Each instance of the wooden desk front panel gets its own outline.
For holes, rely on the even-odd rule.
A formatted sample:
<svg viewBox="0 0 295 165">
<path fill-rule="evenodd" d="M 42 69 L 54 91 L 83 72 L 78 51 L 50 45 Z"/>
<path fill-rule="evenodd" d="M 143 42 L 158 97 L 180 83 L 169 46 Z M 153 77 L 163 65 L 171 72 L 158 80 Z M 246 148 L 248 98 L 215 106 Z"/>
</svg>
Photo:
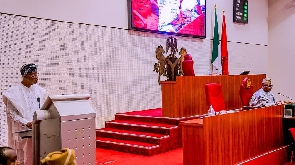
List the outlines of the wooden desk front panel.
<svg viewBox="0 0 295 165">
<path fill-rule="evenodd" d="M 295 117 L 290 117 L 292 118 L 282 118 L 283 129 L 284 143 L 286 145 L 290 145 L 293 141 L 294 143 L 294 140 L 291 133 L 290 133 L 289 129 L 291 128 L 295 128 Z"/>
<path fill-rule="evenodd" d="M 226 109 L 234 109 L 241 108 L 242 104 L 240 99 L 239 92 L 240 86 L 244 78 L 248 77 L 250 78 L 255 91 L 261 88 L 262 79 L 266 77 L 265 73 L 260 75 L 240 75 L 218 76 L 177 76 L 176 81 L 172 82 L 164 81 L 166 82 L 161 82 L 162 90 L 162 106 L 163 116 L 168 117 L 185 117 L 207 113 L 209 107 L 207 105 L 206 101 L 205 88 L 205 84 L 210 83 L 218 83 L 222 84 L 222 88 L 226 106 Z"/>
<path fill-rule="evenodd" d="M 279 147 L 283 146 L 282 124 L 283 106 L 279 105 L 280 106 L 275 106 L 246 111 L 242 111 L 230 114 L 220 115 L 199 119 L 191 120 L 181 123 L 183 132 L 183 153 L 184 165 L 193 165 L 197 164 L 202 165 L 228 165 L 237 163 Z"/>
</svg>

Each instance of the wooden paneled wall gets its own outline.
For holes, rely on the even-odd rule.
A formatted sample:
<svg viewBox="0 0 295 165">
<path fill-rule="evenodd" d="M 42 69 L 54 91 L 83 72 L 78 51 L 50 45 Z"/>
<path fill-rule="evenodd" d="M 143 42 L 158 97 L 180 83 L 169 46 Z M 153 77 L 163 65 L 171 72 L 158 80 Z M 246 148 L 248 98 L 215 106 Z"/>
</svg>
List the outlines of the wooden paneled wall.
<svg viewBox="0 0 295 165">
<path fill-rule="evenodd" d="M 165 81 L 161 82 L 162 92 L 162 110 L 163 116 L 168 117 L 186 117 L 200 114 L 204 114 L 208 112 L 208 107 L 206 103 L 205 84 L 210 83 L 218 83 L 222 84 L 222 88 L 226 106 L 226 109 L 235 109 L 243 107 L 239 95 L 239 90 L 243 79 L 247 77 L 250 78 L 255 91 L 261 88 L 262 83 L 262 79 L 266 77 L 265 73 L 260 75 L 239 75 L 217 76 L 177 76 L 176 81 Z"/>
<path fill-rule="evenodd" d="M 283 112 L 283 104 L 275 106 L 260 108 L 221 115 L 206 117 L 203 119 L 195 119 L 186 121 L 181 123 L 182 128 L 183 148 L 183 153 L 184 165 L 230 165 L 235 164 L 269 151 L 283 146 L 282 118 Z"/>
</svg>

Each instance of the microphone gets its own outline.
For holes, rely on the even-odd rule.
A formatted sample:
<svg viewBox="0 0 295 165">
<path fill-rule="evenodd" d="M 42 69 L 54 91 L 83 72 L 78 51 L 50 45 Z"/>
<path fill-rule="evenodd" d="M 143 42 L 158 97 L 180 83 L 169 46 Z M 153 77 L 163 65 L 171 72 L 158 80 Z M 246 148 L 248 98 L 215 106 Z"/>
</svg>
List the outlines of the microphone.
<svg viewBox="0 0 295 165">
<path fill-rule="evenodd" d="M 288 96 L 285 95 L 280 93 L 279 91 L 278 95 L 280 95 L 289 99 L 293 102 L 293 99 Z"/>
<path fill-rule="evenodd" d="M 40 108 L 40 96 L 39 98 L 38 96 L 37 101 L 39 104 L 39 110 Z"/>
</svg>

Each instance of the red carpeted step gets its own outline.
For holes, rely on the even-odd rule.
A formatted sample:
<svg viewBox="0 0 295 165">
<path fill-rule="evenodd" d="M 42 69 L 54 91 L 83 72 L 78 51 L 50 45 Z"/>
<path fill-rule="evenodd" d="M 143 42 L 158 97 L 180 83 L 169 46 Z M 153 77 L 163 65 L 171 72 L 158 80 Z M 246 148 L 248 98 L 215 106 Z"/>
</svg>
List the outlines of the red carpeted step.
<svg viewBox="0 0 295 165">
<path fill-rule="evenodd" d="M 138 142 L 121 140 L 117 140 L 109 138 L 97 138 L 96 143 L 96 147 L 98 148 L 102 148 L 106 149 L 119 151 L 124 152 L 149 156 L 161 153 L 159 145 L 154 145 L 147 143 L 142 143 Z"/>
<path fill-rule="evenodd" d="M 131 115 L 127 114 L 123 113 L 125 114 L 116 114 L 115 116 L 115 120 L 120 120 L 137 121 L 141 121 L 155 123 L 162 123 L 167 124 L 178 125 L 178 124 L 180 120 L 175 118 L 161 117 L 142 116 L 140 115 Z"/>
<path fill-rule="evenodd" d="M 158 123 L 153 123 L 141 121 L 137 121 L 123 120 L 113 120 L 109 122 L 124 124 L 129 125 L 138 125 L 150 127 L 155 127 L 168 128 L 172 128 L 176 126 L 172 124 Z"/>
<path fill-rule="evenodd" d="M 97 130 L 97 132 L 106 132 L 120 134 L 125 134 L 125 135 L 127 134 L 133 136 L 147 137 L 154 138 L 160 138 L 166 136 L 162 134 L 153 133 L 145 132 L 141 132 L 128 130 L 124 130 L 109 128 L 105 128 Z"/>
<path fill-rule="evenodd" d="M 132 121 L 115 120 L 107 122 L 105 124 L 106 129 L 107 128 L 113 128 L 118 129 L 135 131 L 140 132 L 148 132 L 153 133 L 169 135 L 171 129 L 175 129 L 179 127 L 178 126 L 165 124 L 157 123 L 156 123 L 136 122 Z"/>
<path fill-rule="evenodd" d="M 115 120 L 105 122 L 105 128 L 97 130 L 96 134 L 97 138 L 96 144 L 97 148 L 102 148 L 131 153 L 150 156 L 156 154 L 162 153 L 174 149 L 181 147 L 181 128 L 178 127 L 178 123 L 183 120 L 187 120 L 187 118 L 177 118 L 161 117 L 162 109 L 149 109 L 151 110 L 133 111 L 134 112 L 117 113 L 115 116 Z"/>
<path fill-rule="evenodd" d="M 97 130 L 96 131 L 96 137 L 114 138 L 115 139 L 126 140 L 142 142 L 154 144 L 159 144 L 165 140 L 163 139 L 167 139 L 171 136 L 168 135 L 152 133 L 145 132 L 141 132 L 128 130 L 124 130 L 109 128 L 105 128 Z"/>
<path fill-rule="evenodd" d="M 145 148 L 147 149 L 153 147 L 159 147 L 158 145 L 147 143 L 134 141 L 122 140 L 110 138 L 98 137 L 96 137 L 96 141 L 104 142 L 107 143 L 111 143 L 121 145 L 131 146 L 134 147 Z"/>
<path fill-rule="evenodd" d="M 134 115 L 146 116 L 157 117 L 162 117 L 162 108 L 158 108 L 154 109 L 142 110 L 136 111 L 126 112 L 123 114 Z"/>
</svg>

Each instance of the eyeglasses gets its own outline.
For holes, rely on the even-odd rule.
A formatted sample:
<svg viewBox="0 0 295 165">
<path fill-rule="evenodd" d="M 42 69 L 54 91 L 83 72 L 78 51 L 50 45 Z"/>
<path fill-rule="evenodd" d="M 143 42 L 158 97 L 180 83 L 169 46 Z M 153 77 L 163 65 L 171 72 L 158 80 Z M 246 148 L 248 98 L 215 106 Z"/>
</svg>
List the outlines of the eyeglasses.
<svg viewBox="0 0 295 165">
<path fill-rule="evenodd" d="M 262 85 L 265 87 L 273 87 L 273 85 Z"/>
</svg>

